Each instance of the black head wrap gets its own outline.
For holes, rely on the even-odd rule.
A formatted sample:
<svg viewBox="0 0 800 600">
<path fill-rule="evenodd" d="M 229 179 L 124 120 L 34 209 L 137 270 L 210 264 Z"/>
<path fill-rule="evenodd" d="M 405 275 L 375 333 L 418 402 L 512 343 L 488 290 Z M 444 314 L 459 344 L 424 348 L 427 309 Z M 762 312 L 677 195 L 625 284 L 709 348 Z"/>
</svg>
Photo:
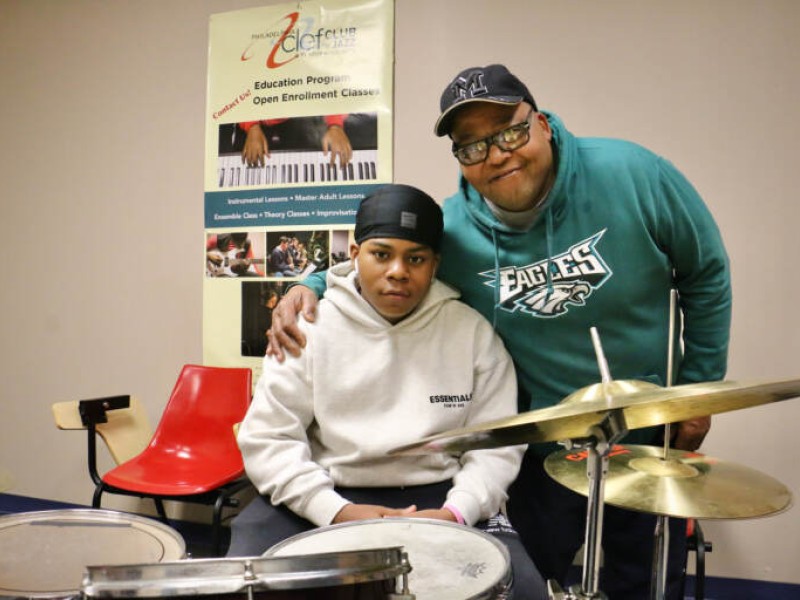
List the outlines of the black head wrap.
<svg viewBox="0 0 800 600">
<path fill-rule="evenodd" d="M 401 184 L 390 184 L 380 188 L 363 199 L 358 209 L 354 234 L 356 243 L 360 244 L 365 240 L 379 237 L 404 239 L 430 246 L 435 252 L 439 252 L 443 230 L 443 218 L 441 208 L 429 195 L 412 186 Z"/>
</svg>

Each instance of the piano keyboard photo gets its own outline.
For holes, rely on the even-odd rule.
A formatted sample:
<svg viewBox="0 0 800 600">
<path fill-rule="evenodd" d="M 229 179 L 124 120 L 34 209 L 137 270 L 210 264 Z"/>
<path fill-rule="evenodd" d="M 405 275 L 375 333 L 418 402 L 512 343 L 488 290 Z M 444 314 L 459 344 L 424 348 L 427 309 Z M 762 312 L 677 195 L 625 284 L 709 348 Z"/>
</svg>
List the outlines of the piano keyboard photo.
<svg viewBox="0 0 800 600">
<path fill-rule="evenodd" d="M 226 155 L 218 157 L 218 183 L 220 188 L 242 186 L 258 186 L 324 182 L 327 183 L 376 180 L 377 176 L 377 150 L 354 150 L 350 163 L 341 168 L 338 163 L 330 165 L 330 153 L 326 157 L 321 151 L 283 152 L 273 152 L 263 167 L 248 167 L 243 163 L 240 153 Z"/>
</svg>

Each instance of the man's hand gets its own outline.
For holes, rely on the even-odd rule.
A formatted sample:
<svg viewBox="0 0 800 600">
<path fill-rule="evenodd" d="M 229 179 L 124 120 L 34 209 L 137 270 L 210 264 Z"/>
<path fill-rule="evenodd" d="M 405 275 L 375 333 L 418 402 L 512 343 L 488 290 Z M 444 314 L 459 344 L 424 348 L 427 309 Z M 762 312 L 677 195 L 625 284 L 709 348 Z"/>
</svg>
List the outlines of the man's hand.
<svg viewBox="0 0 800 600">
<path fill-rule="evenodd" d="M 352 147 L 349 138 L 342 128 L 337 125 L 329 127 L 322 139 L 322 149 L 325 156 L 330 152 L 330 164 L 335 165 L 337 155 L 339 158 L 339 167 L 343 166 L 349 163 L 352 158 Z"/>
<path fill-rule="evenodd" d="M 302 285 L 295 285 L 282 298 L 273 311 L 271 326 L 267 333 L 269 342 L 267 350 L 267 356 L 273 356 L 281 363 L 285 358 L 284 351 L 296 357 L 300 356 L 307 340 L 297 325 L 297 315 L 301 313 L 307 321 L 311 322 L 315 321 L 315 312 L 318 301 L 315 293 L 309 288 Z"/>
<path fill-rule="evenodd" d="M 390 517 L 400 517 L 407 516 L 416 511 L 416 506 L 412 505 L 406 508 L 396 509 L 384 506 L 377 505 L 357 504 L 347 504 L 337 513 L 332 522 L 334 524 L 360 520 L 375 519 Z"/>
<path fill-rule="evenodd" d="M 269 158 L 270 154 L 268 142 L 259 124 L 256 123 L 251 126 L 247 132 L 242 153 L 242 162 L 251 167 L 266 165 L 266 158 Z"/>
<path fill-rule="evenodd" d="M 693 452 L 699 449 L 711 426 L 711 416 L 704 416 L 673 424 L 673 428 L 677 428 L 676 432 L 673 436 L 673 447 L 680 450 L 691 451 Z"/>
</svg>

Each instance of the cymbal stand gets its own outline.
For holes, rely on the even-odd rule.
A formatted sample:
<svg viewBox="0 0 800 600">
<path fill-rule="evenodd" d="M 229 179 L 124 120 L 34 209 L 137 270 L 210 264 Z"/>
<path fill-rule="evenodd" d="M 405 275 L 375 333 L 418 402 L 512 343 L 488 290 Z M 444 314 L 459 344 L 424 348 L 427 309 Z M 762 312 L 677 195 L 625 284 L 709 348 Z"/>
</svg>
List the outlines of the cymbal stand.
<svg viewBox="0 0 800 600">
<path fill-rule="evenodd" d="M 571 586 L 566 593 L 555 580 L 547 581 L 550 600 L 606 600 L 607 596 L 598 590 L 599 574 L 599 561 L 602 536 L 604 484 L 608 468 L 609 453 L 614 444 L 628 432 L 624 422 L 624 414 L 616 409 L 607 413 L 602 422 L 592 429 L 590 437 L 559 442 L 569 450 L 577 449 L 588 450 L 587 473 L 589 479 L 582 579 L 580 586 Z"/>
<path fill-rule="evenodd" d="M 666 593 L 666 580 L 668 561 L 669 529 L 669 521 L 667 515 L 658 515 L 654 535 L 654 545 L 650 596 L 650 600 L 664 600 Z M 673 288 L 670 293 L 670 307 L 666 379 L 667 387 L 671 387 L 673 380 L 674 350 L 676 319 L 677 291 Z M 668 460 L 671 434 L 671 425 L 666 423 L 664 433 L 663 460 Z"/>
<path fill-rule="evenodd" d="M 584 549 L 584 560 L 581 585 L 571 587 L 565 593 L 559 583 L 553 580 L 547 582 L 549 596 L 551 600 L 607 600 L 607 596 L 598 589 L 599 575 L 599 559 L 601 547 L 604 503 L 604 485 L 608 467 L 609 453 L 614 444 L 628 432 L 623 413 L 620 409 L 607 412 L 600 424 L 591 428 L 587 437 L 559 442 L 569 450 L 578 449 L 588 450 L 587 473 L 589 484 Z M 596 329 L 592 327 L 591 332 L 600 368 L 603 383 L 609 383 L 611 379 L 607 363 L 600 344 Z"/>
</svg>

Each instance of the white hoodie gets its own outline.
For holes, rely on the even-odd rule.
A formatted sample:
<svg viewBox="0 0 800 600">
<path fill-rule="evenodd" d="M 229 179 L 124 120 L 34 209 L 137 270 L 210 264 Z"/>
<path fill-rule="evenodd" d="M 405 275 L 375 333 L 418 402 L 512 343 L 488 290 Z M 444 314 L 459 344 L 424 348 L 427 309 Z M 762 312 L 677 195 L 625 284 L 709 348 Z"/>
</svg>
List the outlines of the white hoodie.
<svg viewBox="0 0 800 600">
<path fill-rule="evenodd" d="M 450 429 L 486 422 L 515 414 L 517 387 L 512 360 L 485 318 L 458 300 L 458 292 L 436 280 L 419 307 L 394 326 L 378 314 L 358 293 L 349 261 L 329 270 L 325 298 L 319 302 L 316 322 L 298 321 L 308 340 L 300 358 L 288 356 L 283 364 L 266 356 L 251 406 L 237 436 L 248 476 L 260 492 L 318 526 L 328 525 L 348 500 L 334 491 L 333 487 L 396 487 L 429 484 L 454 479 L 447 498 L 469 525 L 497 514 L 506 497 L 506 489 L 518 473 L 524 446 L 469 451 L 458 456 L 443 453 L 414 456 L 387 456 L 389 450 Z"/>
</svg>

